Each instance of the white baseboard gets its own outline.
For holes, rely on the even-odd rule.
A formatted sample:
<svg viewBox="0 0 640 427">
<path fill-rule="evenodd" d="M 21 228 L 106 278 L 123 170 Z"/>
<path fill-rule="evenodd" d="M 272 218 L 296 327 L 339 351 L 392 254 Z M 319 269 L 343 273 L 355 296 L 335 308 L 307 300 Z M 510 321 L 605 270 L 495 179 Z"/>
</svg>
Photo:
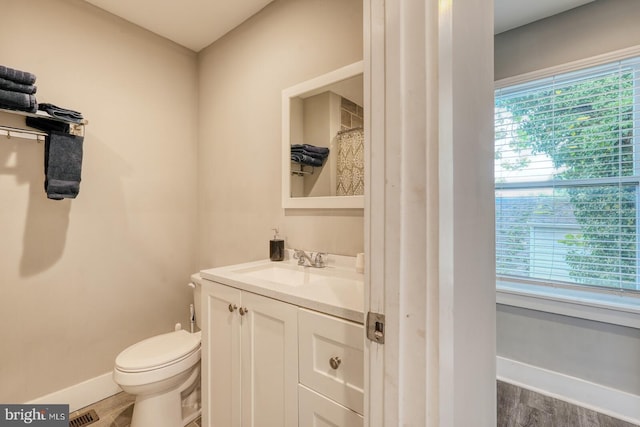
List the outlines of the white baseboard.
<svg viewBox="0 0 640 427">
<path fill-rule="evenodd" d="M 640 396 L 628 393 L 553 371 L 498 356 L 497 361 L 497 379 L 502 381 L 577 405 L 635 424 L 640 425 Z"/>
<path fill-rule="evenodd" d="M 72 412 L 92 404 L 122 391 L 118 385 L 113 381 L 111 372 L 109 372 L 47 395 L 40 397 L 29 402 L 26 404 L 70 404 L 69 410 Z"/>
</svg>

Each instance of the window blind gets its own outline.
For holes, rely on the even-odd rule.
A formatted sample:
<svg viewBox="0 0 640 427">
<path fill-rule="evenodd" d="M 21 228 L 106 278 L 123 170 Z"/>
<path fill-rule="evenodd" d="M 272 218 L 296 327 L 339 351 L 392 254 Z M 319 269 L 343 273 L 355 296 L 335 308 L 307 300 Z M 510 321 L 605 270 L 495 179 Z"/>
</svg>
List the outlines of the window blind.
<svg viewBox="0 0 640 427">
<path fill-rule="evenodd" d="M 640 159 L 638 131 L 640 127 L 640 58 L 633 58 L 496 90 L 495 96 L 495 186 L 496 220 L 496 274 L 502 278 L 516 278 L 630 290 L 639 290 L 640 265 L 638 260 Z"/>
</svg>

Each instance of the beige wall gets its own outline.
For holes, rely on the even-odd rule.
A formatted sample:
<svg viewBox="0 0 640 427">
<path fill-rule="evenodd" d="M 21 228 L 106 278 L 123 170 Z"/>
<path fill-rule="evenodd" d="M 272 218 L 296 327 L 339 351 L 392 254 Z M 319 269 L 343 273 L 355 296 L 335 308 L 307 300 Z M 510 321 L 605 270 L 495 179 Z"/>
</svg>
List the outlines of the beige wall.
<svg viewBox="0 0 640 427">
<path fill-rule="evenodd" d="M 38 100 L 83 111 L 90 123 L 86 130 L 81 191 L 77 200 L 49 201 L 43 190 L 43 145 L 0 136 L 0 326 L 0 402 L 23 402 L 111 371 L 117 353 L 141 338 L 172 330 L 175 321 L 187 322 L 190 294 L 185 285 L 195 268 L 197 75 L 195 54 L 77 0 L 3 0 L 0 30 L 0 64 L 34 72 L 38 77 Z"/>
<path fill-rule="evenodd" d="M 640 44 L 640 34 L 638 20 L 640 16 L 640 0 L 597 0 L 586 5 L 546 19 L 500 34 L 495 37 L 495 76 L 496 80 L 573 61 Z"/>
<path fill-rule="evenodd" d="M 303 99 L 303 138 L 297 141 L 308 144 L 331 148 L 333 155 L 326 159 L 322 167 L 315 167 L 312 174 L 297 178 L 302 178 L 304 182 L 304 195 L 311 196 L 335 196 L 336 191 L 335 186 L 337 150 L 333 146 L 332 142 L 340 128 L 340 96 L 328 91 Z"/>
<path fill-rule="evenodd" d="M 353 255 L 363 251 L 363 211 L 321 211 L 289 210 L 285 213 L 281 206 L 281 91 L 285 88 L 362 59 L 362 0 L 278 0 L 199 54 L 200 99 L 199 104 L 200 123 L 199 146 L 199 224 L 198 267 L 211 267 L 267 257 L 271 228 L 278 226 L 289 247 Z"/>
</svg>

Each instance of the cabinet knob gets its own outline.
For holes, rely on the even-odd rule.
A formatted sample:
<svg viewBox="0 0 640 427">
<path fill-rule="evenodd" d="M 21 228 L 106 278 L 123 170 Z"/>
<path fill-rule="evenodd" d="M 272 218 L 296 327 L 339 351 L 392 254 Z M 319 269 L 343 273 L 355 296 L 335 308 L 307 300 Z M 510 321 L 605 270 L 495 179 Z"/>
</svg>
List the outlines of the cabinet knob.
<svg viewBox="0 0 640 427">
<path fill-rule="evenodd" d="M 248 313 L 249 310 L 245 307 L 240 307 L 239 312 L 241 316 L 243 316 L 247 313 Z"/>
<path fill-rule="evenodd" d="M 337 370 L 341 363 L 341 361 L 340 357 L 336 356 L 329 358 L 329 363 L 332 369 Z"/>
<path fill-rule="evenodd" d="M 237 309 L 237 305 L 233 304 L 229 304 L 228 308 L 229 312 L 232 312 L 236 310 Z"/>
</svg>

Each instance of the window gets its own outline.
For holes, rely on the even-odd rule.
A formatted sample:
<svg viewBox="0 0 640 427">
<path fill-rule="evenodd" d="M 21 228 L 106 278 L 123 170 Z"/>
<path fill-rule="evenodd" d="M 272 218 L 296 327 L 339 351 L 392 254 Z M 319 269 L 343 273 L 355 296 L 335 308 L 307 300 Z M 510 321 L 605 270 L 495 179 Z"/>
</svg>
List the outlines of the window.
<svg viewBox="0 0 640 427">
<path fill-rule="evenodd" d="M 498 89 L 495 95 L 495 147 L 496 271 L 499 280 L 519 280 L 621 290 L 640 291 L 639 237 L 640 163 L 640 56 Z"/>
</svg>

